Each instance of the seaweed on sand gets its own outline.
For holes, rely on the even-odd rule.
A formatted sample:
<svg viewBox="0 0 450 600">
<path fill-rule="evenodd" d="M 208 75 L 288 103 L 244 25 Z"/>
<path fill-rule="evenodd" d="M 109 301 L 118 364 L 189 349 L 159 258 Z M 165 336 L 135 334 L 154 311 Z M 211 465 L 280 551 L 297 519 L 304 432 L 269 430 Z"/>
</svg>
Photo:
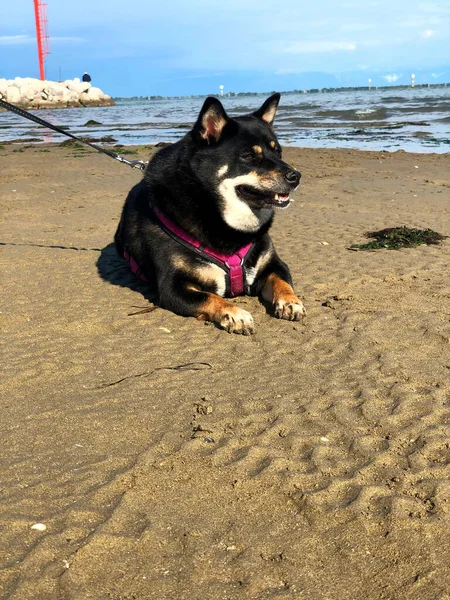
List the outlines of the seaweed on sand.
<svg viewBox="0 0 450 600">
<path fill-rule="evenodd" d="M 361 250 L 392 249 L 409 248 L 416 247 L 423 244 L 430 245 L 434 245 L 438 244 L 443 240 L 449 237 L 438 233 L 430 229 L 418 229 L 403 227 L 388 228 L 378 231 L 369 232 L 364 235 L 368 238 L 376 238 L 365 244 L 354 244 L 349 248 Z"/>
</svg>

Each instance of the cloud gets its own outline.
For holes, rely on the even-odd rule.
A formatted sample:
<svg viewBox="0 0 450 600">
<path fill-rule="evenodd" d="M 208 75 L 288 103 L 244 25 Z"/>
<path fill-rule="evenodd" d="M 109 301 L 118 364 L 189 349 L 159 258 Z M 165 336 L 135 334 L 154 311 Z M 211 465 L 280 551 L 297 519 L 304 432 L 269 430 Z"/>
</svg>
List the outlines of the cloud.
<svg viewBox="0 0 450 600">
<path fill-rule="evenodd" d="M 435 35 L 436 35 L 436 31 L 434 31 L 430 29 L 427 29 L 420 34 L 423 38 L 427 39 Z"/>
<path fill-rule="evenodd" d="M 67 37 L 61 36 L 62 37 L 55 36 L 51 36 L 51 41 L 54 42 L 54 41 L 59 42 L 74 42 L 76 43 L 81 42 L 85 42 L 88 41 L 84 38 L 73 36 L 65 36 Z"/>
<path fill-rule="evenodd" d="M 444 14 L 450 14 L 450 6 L 446 3 L 433 3 L 427 2 L 429 3 L 425 3 L 419 4 L 419 9 L 425 12 L 431 13 Z"/>
<path fill-rule="evenodd" d="M 0 45 L 20 45 L 32 43 L 36 43 L 36 38 L 32 37 L 28 35 L 16 35 L 14 36 L 0 36 Z"/>
<path fill-rule="evenodd" d="M 340 42 L 318 41 L 305 41 L 303 42 L 293 42 L 285 46 L 283 52 L 295 54 L 305 54 L 322 53 L 340 51 L 352 51 L 356 50 L 356 43 Z"/>
<path fill-rule="evenodd" d="M 373 27 L 375 26 L 371 24 L 361 23 L 345 23 L 341 25 L 339 29 L 342 31 L 353 31 L 357 32 L 360 31 L 364 31 L 375 28 Z"/>
<path fill-rule="evenodd" d="M 402 75 L 392 74 L 387 74 L 389 75 L 381 76 L 389 83 L 393 83 L 397 81 Z"/>
<path fill-rule="evenodd" d="M 25 34 L 9 36 L 0 36 L 0 45 L 17 45 L 36 44 L 36 37 Z M 51 36 L 51 43 L 55 42 L 58 43 L 62 42 L 63 43 L 69 42 L 70 43 L 77 43 L 87 41 L 83 38 L 74 36 Z"/>
<path fill-rule="evenodd" d="M 431 76 L 436 79 L 446 74 L 446 72 L 442 72 L 438 73 L 431 73 Z"/>
</svg>

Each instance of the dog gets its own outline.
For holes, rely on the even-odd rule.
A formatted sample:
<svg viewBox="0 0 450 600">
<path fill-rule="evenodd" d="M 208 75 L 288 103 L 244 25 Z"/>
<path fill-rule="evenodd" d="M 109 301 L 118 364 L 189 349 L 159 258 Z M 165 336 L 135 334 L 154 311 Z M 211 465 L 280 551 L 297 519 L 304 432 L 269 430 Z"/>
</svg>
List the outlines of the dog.
<svg viewBox="0 0 450 600">
<path fill-rule="evenodd" d="M 290 195 L 300 184 L 301 174 L 282 160 L 282 151 L 272 127 L 281 95 L 275 92 L 258 110 L 248 115 L 233 118 L 228 116 L 221 102 L 213 97 L 207 98 L 192 129 L 179 141 L 161 149 L 148 164 L 142 181 L 132 188 L 126 200 L 115 237 L 116 251 L 129 260 L 132 270 L 149 284 L 156 294 L 156 304 L 177 314 L 210 321 L 229 332 L 246 335 L 252 334 L 255 329 L 252 314 L 224 298 L 243 294 L 258 296 L 272 306 L 274 316 L 293 321 L 301 319 L 306 313 L 302 302 L 295 294 L 289 269 L 277 254 L 268 232 L 277 208 L 286 208 L 290 203 Z"/>
</svg>

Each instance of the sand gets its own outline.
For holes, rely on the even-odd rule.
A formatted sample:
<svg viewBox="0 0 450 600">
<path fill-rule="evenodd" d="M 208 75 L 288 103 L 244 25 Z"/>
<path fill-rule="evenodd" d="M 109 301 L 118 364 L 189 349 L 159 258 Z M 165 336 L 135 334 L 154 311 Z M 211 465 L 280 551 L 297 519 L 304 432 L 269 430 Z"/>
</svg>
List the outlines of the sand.
<svg viewBox="0 0 450 600">
<path fill-rule="evenodd" d="M 147 287 L 133 276 L 111 244 L 126 193 L 141 174 L 96 152 L 49 146 L 6 146 L 0 149 L 1 253 L 4 294 L 2 321 L 4 341 L 0 435 L 1 598 L 64 600 L 259 600 L 276 598 L 311 600 L 450 599 L 449 538 L 450 238 L 441 245 L 396 251 L 354 252 L 347 247 L 364 241 L 365 231 L 394 226 L 426 227 L 450 235 L 450 155 L 287 149 L 284 157 L 303 173 L 303 184 L 290 208 L 278 213 L 272 233 L 279 254 L 291 267 L 296 287 L 309 312 L 304 324 L 274 320 L 254 297 L 235 300 L 253 313 L 258 331 L 252 337 L 233 336 L 212 326 L 162 310 L 127 316 L 149 304 Z M 137 157 L 145 158 L 150 151 L 139 148 Z"/>
</svg>

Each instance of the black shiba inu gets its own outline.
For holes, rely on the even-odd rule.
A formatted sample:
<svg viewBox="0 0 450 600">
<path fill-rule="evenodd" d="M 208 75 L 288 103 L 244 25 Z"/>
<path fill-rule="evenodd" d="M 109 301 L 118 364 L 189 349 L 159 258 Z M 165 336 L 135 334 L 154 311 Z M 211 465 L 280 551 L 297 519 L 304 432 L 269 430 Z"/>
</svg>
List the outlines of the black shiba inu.
<svg viewBox="0 0 450 600">
<path fill-rule="evenodd" d="M 254 324 L 251 314 L 223 298 L 241 294 L 258 295 L 272 304 L 275 317 L 297 321 L 306 313 L 303 305 L 293 290 L 289 269 L 276 253 L 268 231 L 272 222 L 275 208 L 286 208 L 290 202 L 290 193 L 299 186 L 301 174 L 282 161 L 280 146 L 272 128 L 280 96 L 274 93 L 255 113 L 235 118 L 228 117 L 220 101 L 211 97 L 205 101 L 194 127 L 183 139 L 159 151 L 149 163 L 142 181 L 131 190 L 125 203 L 115 238 L 117 252 L 130 260 L 133 271 L 138 271 L 157 293 L 157 304 L 178 314 L 212 321 L 228 331 L 247 335 L 254 332 Z"/>
</svg>

